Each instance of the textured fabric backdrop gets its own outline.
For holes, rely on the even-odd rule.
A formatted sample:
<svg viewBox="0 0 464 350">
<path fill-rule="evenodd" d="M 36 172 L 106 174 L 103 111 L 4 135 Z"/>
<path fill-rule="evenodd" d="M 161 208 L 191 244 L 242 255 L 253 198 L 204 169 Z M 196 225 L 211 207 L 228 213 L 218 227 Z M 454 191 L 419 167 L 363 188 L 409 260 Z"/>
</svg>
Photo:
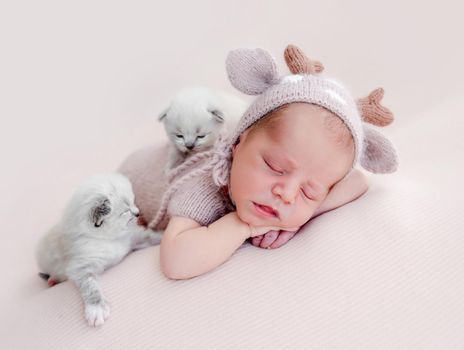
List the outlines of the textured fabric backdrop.
<svg viewBox="0 0 464 350">
<path fill-rule="evenodd" d="M 0 97 L 0 156 L 2 163 L 0 194 L 2 288 L 0 292 L 0 348 L 5 349 L 242 349 L 301 348 L 322 349 L 464 349 L 463 191 L 461 184 L 464 175 L 463 152 L 464 50 L 459 43 L 463 32 L 461 3 L 449 0 L 438 4 L 415 1 L 374 3 L 366 1 L 342 2 L 252 2 L 239 0 L 231 2 L 202 1 L 182 4 L 172 3 L 95 1 L 91 3 L 11 2 L 0 5 Z M 399 149 L 400 170 L 392 175 L 370 175 L 370 191 L 357 201 L 317 218 L 283 248 L 268 251 L 245 245 L 231 259 L 213 272 L 187 281 L 168 281 L 160 272 L 158 247 L 138 251 L 102 275 L 101 284 L 111 304 L 111 316 L 102 328 L 90 329 L 84 322 L 82 304 L 75 288 L 68 282 L 49 289 L 38 277 L 32 251 L 40 235 L 55 222 L 73 188 L 90 174 L 115 169 L 133 149 L 167 139 L 155 116 L 168 104 L 171 96 L 184 85 L 199 83 L 233 92 L 225 76 L 224 59 L 229 48 L 262 46 L 272 52 L 283 69 L 282 51 L 289 41 L 301 46 L 311 57 L 321 60 L 330 74 L 347 83 L 355 96 L 362 96 L 380 85 L 386 89 L 384 103 L 396 113 L 397 122 L 383 131 Z"/>
</svg>

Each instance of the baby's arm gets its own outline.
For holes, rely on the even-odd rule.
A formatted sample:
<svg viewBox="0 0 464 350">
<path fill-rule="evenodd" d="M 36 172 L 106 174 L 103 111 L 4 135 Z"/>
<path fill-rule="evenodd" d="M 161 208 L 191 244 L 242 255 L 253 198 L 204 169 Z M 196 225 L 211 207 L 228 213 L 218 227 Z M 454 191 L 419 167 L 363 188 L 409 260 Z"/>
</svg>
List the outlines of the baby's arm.
<svg viewBox="0 0 464 350">
<path fill-rule="evenodd" d="M 222 217 L 208 226 L 202 226 L 194 220 L 185 217 L 173 216 L 170 220 L 162 239 L 160 249 L 161 268 L 163 272 L 168 278 L 175 279 L 185 279 L 197 276 L 207 272 L 222 264 L 243 244 L 246 239 L 280 228 L 273 226 L 250 226 L 239 218 L 235 211 Z M 297 230 L 297 228 L 291 228 L 291 230 Z"/>
<path fill-rule="evenodd" d="M 317 209 L 312 217 L 317 216 L 323 213 L 342 206 L 358 198 L 368 190 L 368 181 L 366 176 L 358 169 L 353 169 L 348 175 L 334 186 L 333 187 L 325 199 Z"/>
<path fill-rule="evenodd" d="M 208 226 L 202 226 L 194 220 L 185 217 L 175 216 L 171 218 L 163 236 L 160 247 L 160 260 L 161 268 L 166 277 L 173 279 L 185 279 L 197 276 L 210 271 L 224 262 L 250 237 L 251 233 L 250 227 L 238 217 L 237 212 L 231 212 L 214 222 Z"/>
</svg>

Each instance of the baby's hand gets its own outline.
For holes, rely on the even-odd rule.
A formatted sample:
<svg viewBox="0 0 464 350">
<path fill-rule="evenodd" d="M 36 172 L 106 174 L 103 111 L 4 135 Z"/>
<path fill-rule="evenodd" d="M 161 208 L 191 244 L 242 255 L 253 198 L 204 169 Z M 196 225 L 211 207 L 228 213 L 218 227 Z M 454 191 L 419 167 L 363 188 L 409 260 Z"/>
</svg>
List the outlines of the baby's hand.
<svg viewBox="0 0 464 350">
<path fill-rule="evenodd" d="M 267 249 L 272 249 L 279 248 L 293 238 L 296 233 L 297 233 L 299 228 L 291 231 L 285 230 L 272 230 L 262 235 L 256 236 L 251 238 L 251 242 L 254 246 Z"/>
<path fill-rule="evenodd" d="M 269 232 L 274 231 L 279 231 L 283 229 L 282 227 L 272 226 L 253 226 L 249 225 L 249 226 L 251 233 L 251 237 L 261 236 Z M 292 231 L 290 232 L 296 231 L 300 228 L 298 227 L 294 227 L 296 228 L 285 228 L 286 231 Z"/>
</svg>

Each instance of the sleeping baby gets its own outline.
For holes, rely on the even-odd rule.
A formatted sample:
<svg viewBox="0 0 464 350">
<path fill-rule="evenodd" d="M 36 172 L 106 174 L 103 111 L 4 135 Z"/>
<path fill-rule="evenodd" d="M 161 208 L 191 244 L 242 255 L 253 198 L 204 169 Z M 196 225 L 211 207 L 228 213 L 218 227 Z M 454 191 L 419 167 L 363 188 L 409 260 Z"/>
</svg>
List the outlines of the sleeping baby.
<svg viewBox="0 0 464 350">
<path fill-rule="evenodd" d="M 120 170 L 128 176 L 133 184 L 137 204 L 150 229 L 165 230 L 160 247 L 160 263 L 163 273 L 170 279 L 187 279 L 203 274 L 222 264 L 246 241 L 263 248 L 277 248 L 289 241 L 302 226 L 315 216 L 353 201 L 364 193 L 368 187 L 366 178 L 356 165 L 372 173 L 390 173 L 396 171 L 398 161 L 396 153 L 389 140 L 367 124 L 386 126 L 394 120 L 391 112 L 380 104 L 384 91 L 378 88 L 366 98 L 355 100 L 342 84 L 333 79 L 322 76 L 323 67 L 321 63 L 310 59 L 297 47 L 289 45 L 283 55 L 292 74 L 280 77 L 273 58 L 267 51 L 260 49 L 237 49 L 229 53 L 226 63 L 229 78 L 234 87 L 244 93 L 257 96 L 243 116 L 232 134 L 221 134 L 211 150 L 198 153 L 176 168 L 169 180 L 155 177 L 159 164 L 154 148 L 137 151 L 125 161 Z M 155 183 L 165 183 L 161 193 Z"/>
</svg>

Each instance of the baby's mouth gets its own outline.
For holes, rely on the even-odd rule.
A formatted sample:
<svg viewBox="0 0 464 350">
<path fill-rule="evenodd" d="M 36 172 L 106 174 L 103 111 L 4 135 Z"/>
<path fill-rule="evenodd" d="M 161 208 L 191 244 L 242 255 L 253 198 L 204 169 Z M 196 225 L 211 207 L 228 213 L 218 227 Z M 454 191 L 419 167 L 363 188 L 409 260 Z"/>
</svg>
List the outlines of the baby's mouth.
<svg viewBox="0 0 464 350">
<path fill-rule="evenodd" d="M 271 207 L 261 204 L 253 202 L 255 206 L 257 206 L 262 210 L 266 212 L 271 215 L 276 216 L 274 217 L 279 217 L 279 212 Z"/>
</svg>

